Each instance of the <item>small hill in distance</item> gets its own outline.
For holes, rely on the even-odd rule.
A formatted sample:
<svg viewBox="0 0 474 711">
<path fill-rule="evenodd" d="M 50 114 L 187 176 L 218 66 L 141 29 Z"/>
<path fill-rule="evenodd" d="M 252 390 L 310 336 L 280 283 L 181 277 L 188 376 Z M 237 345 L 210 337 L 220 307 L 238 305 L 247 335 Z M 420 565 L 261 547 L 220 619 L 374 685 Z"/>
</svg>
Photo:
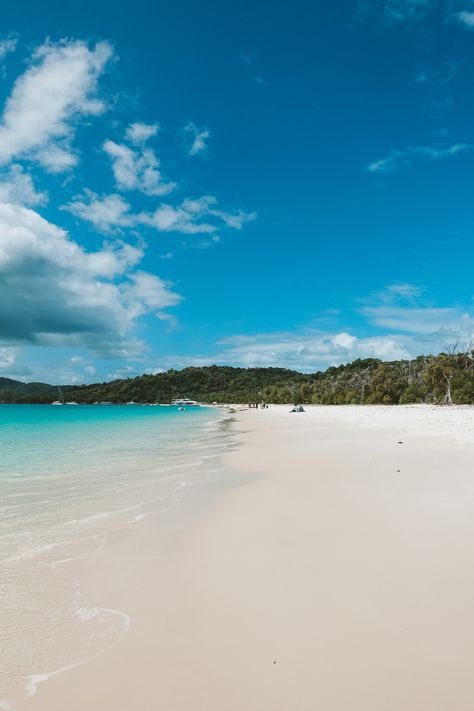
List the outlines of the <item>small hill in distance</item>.
<svg viewBox="0 0 474 711">
<path fill-rule="evenodd" d="M 81 386 L 61 386 L 65 399 L 88 404 L 104 401 L 120 404 L 132 401 L 140 403 L 169 403 L 173 398 L 185 397 L 204 402 L 246 403 L 263 401 L 270 403 L 355 404 L 403 404 L 414 403 L 453 404 L 474 404 L 474 349 L 470 348 L 462 352 L 440 354 L 436 356 L 421 356 L 412 360 L 382 361 L 378 359 L 358 359 L 350 363 L 311 374 L 306 374 L 282 368 L 243 368 L 224 366 L 189 367 L 179 371 L 174 369 L 154 375 L 145 374 L 137 377 Z M 0 403 L 48 403 L 58 398 L 58 386 L 41 383 L 24 383 L 6 378 L 0 378 Z"/>
</svg>

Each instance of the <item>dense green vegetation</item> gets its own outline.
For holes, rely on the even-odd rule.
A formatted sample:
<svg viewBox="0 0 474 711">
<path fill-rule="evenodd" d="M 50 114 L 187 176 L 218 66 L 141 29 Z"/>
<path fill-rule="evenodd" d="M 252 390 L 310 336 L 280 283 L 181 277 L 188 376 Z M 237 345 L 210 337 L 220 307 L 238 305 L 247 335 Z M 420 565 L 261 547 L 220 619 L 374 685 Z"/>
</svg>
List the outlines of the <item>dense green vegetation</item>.
<svg viewBox="0 0 474 711">
<path fill-rule="evenodd" d="M 249 403 L 263 400 L 270 403 L 364 404 L 399 404 L 410 403 L 463 404 L 474 403 L 474 350 L 470 348 L 464 351 L 430 356 L 421 356 L 415 359 L 386 362 L 375 359 L 359 359 L 350 363 L 312 374 L 304 374 L 281 368 L 236 368 L 225 366 L 192 367 L 179 371 L 173 369 L 163 373 L 85 386 L 68 386 L 62 388 L 64 398 L 82 403 L 109 401 L 116 403 L 132 401 L 147 403 L 157 402 L 168 403 L 174 397 L 186 397 L 205 402 Z M 58 387 L 39 383 L 26 384 L 0 377 L 0 402 L 48 403 L 58 397 Z"/>
</svg>

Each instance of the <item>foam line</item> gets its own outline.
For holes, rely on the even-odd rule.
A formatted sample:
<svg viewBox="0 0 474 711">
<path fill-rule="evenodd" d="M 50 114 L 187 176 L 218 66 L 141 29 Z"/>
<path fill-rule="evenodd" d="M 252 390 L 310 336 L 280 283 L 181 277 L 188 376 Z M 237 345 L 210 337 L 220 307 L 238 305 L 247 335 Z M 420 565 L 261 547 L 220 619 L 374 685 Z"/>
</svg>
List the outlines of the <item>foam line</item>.
<svg viewBox="0 0 474 711">
<path fill-rule="evenodd" d="M 116 609 L 97 607 L 89 609 L 82 608 L 76 612 L 81 620 L 86 621 L 94 618 L 103 613 L 117 615 L 121 615 L 123 619 L 123 623 L 121 635 L 117 641 L 96 653 L 85 658 L 49 672 L 38 674 L 31 674 L 26 677 L 26 695 L 21 699 L 12 700 L 8 699 L 0 701 L 0 708 L 4 711 L 16 711 L 16 703 L 22 703 L 33 696 L 37 691 L 40 684 L 67 671 L 71 670 L 92 661 L 113 648 L 123 640 L 129 629 L 131 620 L 128 614 Z"/>
</svg>

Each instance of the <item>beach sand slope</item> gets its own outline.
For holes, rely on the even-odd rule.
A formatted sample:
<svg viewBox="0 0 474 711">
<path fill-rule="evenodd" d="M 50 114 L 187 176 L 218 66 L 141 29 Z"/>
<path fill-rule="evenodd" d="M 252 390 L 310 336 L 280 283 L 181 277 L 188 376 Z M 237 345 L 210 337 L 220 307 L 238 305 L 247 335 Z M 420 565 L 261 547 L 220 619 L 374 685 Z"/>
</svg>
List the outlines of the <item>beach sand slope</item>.
<svg viewBox="0 0 474 711">
<path fill-rule="evenodd" d="M 228 467 L 243 474 L 236 485 L 219 492 L 188 527 L 159 542 L 151 525 L 143 525 L 111 542 L 91 567 L 90 561 L 76 571 L 89 594 L 102 605 L 126 611 L 132 622 L 124 641 L 94 660 L 48 680 L 22 707 L 30 711 L 119 711 L 163 709 L 167 711 L 413 711 L 471 711 L 474 707 L 474 677 L 471 670 L 474 651 L 474 447 L 472 437 L 473 409 L 450 411 L 424 408 L 309 408 L 305 414 L 290 414 L 285 406 L 237 414 L 240 445 L 227 455 Z"/>
</svg>

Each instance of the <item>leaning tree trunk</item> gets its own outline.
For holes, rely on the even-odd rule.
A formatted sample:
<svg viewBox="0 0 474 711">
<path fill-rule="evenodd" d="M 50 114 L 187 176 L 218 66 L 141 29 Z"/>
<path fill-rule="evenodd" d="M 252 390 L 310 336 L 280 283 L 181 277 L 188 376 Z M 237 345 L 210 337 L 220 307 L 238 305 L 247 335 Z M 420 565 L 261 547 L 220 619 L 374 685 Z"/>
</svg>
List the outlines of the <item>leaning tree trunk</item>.
<svg viewBox="0 0 474 711">
<path fill-rule="evenodd" d="M 451 377 L 445 376 L 447 387 L 445 395 L 442 400 L 440 404 L 443 405 L 449 405 L 449 406 L 453 405 L 451 390 Z"/>
</svg>

